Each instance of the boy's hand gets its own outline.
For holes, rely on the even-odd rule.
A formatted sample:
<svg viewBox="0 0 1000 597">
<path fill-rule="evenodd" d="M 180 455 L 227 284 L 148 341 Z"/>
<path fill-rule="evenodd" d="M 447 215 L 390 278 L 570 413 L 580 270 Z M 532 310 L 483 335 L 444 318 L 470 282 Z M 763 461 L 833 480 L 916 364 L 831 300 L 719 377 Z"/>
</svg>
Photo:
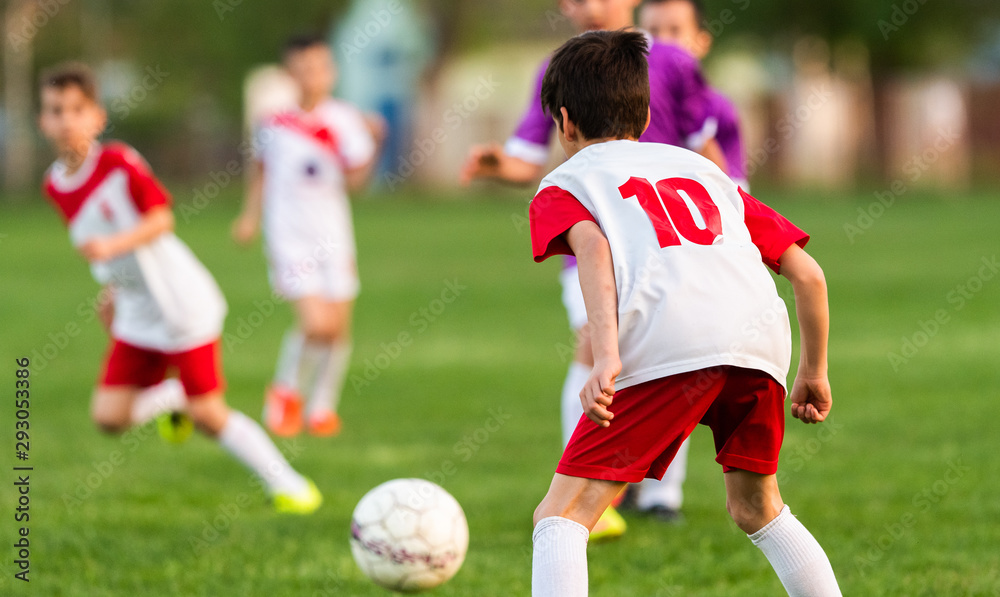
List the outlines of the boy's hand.
<svg viewBox="0 0 1000 597">
<path fill-rule="evenodd" d="M 796 375 L 791 392 L 791 412 L 794 417 L 808 424 L 823 422 L 831 410 L 832 404 L 831 389 L 827 375 L 811 377 L 806 376 L 800 373 Z"/>
<path fill-rule="evenodd" d="M 113 298 L 109 295 L 106 300 L 100 303 L 97 308 L 97 315 L 99 320 L 107 331 L 110 333 L 115 311 Z"/>
<path fill-rule="evenodd" d="M 363 118 L 370 133 L 378 146 L 380 146 L 388 136 L 388 125 L 384 117 L 377 113 L 370 112 L 364 114 Z"/>
<path fill-rule="evenodd" d="M 232 224 L 231 233 L 234 240 L 239 244 L 244 246 L 249 244 L 256 238 L 259 228 L 259 222 L 257 218 L 250 214 L 243 213 Z"/>
<path fill-rule="evenodd" d="M 504 156 L 502 148 L 496 143 L 486 145 L 476 145 L 471 148 L 460 171 L 459 180 L 462 185 L 467 185 L 476 178 L 498 178 L 501 173 L 501 160 Z"/>
<path fill-rule="evenodd" d="M 588 418 L 602 427 L 608 427 L 614 416 L 608 409 L 613 400 L 615 379 L 621 371 L 621 360 L 609 360 L 596 363 L 580 395 L 584 411 Z"/>
<path fill-rule="evenodd" d="M 90 262 L 96 262 L 107 261 L 117 256 L 122 253 L 113 237 L 96 237 L 82 244 L 78 250 L 85 259 Z"/>
</svg>

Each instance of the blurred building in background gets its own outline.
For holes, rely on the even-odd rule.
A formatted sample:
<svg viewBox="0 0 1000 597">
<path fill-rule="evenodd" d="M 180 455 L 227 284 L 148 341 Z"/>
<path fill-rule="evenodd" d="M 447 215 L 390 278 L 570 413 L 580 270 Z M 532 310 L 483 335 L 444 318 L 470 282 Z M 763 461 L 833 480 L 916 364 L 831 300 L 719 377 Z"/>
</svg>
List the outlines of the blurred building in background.
<svg viewBox="0 0 1000 597">
<path fill-rule="evenodd" d="M 57 2 L 7 0 L 5 7 L 0 140 L 5 189 L 33 188 L 50 156 L 34 130 L 35 79 L 40 68 L 64 59 L 86 59 L 99 74 L 109 114 L 109 134 L 136 145 L 166 178 L 193 187 L 238 158 L 247 133 L 245 98 L 253 87 L 276 79 L 281 43 L 290 33 L 328 32 L 341 69 L 337 95 L 385 117 L 392 131 L 377 180 L 390 191 L 403 185 L 452 186 L 467 148 L 474 143 L 505 141 L 528 103 L 539 62 L 572 33 L 555 0 L 505 0 L 480 4 L 455 0 L 303 0 L 297 3 L 181 0 Z M 718 41 L 704 68 L 710 82 L 734 99 L 742 118 L 752 184 L 816 189 L 953 189 L 1000 179 L 1000 3 L 957 0 L 950 4 L 875 0 L 864 7 L 774 0 L 766 4 L 708 0 L 706 24 Z M 552 164 L 562 159 L 555 149 Z"/>
</svg>

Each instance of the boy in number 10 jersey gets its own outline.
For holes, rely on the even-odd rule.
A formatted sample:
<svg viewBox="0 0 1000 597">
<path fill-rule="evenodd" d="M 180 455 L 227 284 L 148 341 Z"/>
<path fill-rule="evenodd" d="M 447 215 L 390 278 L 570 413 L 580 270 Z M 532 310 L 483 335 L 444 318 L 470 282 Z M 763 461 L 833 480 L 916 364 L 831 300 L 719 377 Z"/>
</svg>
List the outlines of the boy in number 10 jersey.
<svg viewBox="0 0 1000 597">
<path fill-rule="evenodd" d="M 532 593 L 539 596 L 579 597 L 587 594 L 586 546 L 589 530 L 625 484 L 662 476 L 680 445 L 699 422 L 712 429 L 727 491 L 727 507 L 735 522 L 765 554 L 790 596 L 828 596 L 841 595 L 830 562 L 820 545 L 783 503 L 775 476 L 784 427 L 783 402 L 791 349 L 789 318 L 765 265 L 791 280 L 802 339 L 801 359 L 791 394 L 791 414 L 808 424 L 824 421 L 832 406 L 826 359 L 829 318 L 825 279 L 819 265 L 802 249 L 809 237 L 777 213 L 746 194 L 714 164 L 692 152 L 665 145 L 636 142 L 650 120 L 645 37 L 632 32 L 589 32 L 568 41 L 554 55 L 542 83 L 541 102 L 558 126 L 558 138 L 569 159 L 544 178 L 530 207 L 533 255 L 538 262 L 558 253 L 576 255 L 591 333 L 594 365 L 581 393 L 585 412 L 567 445 L 548 492 L 534 513 Z"/>
</svg>

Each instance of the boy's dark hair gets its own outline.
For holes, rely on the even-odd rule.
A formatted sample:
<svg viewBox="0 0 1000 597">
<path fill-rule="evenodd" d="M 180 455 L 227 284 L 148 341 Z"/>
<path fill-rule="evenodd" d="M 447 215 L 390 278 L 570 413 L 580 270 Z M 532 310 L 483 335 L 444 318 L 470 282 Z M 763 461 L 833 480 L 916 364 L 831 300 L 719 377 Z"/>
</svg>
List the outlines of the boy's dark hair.
<svg viewBox="0 0 1000 597">
<path fill-rule="evenodd" d="M 551 116 L 555 117 L 562 131 L 560 108 L 565 107 L 570 118 L 586 139 L 639 137 L 646 127 L 650 96 L 647 55 L 648 48 L 645 36 L 640 32 L 620 30 L 586 32 L 569 40 L 555 52 L 543 78 L 541 93 L 542 108 Z"/>
<path fill-rule="evenodd" d="M 650 5 L 663 4 L 672 1 L 680 1 L 689 3 L 693 7 L 695 14 L 695 18 L 699 29 L 706 30 L 706 9 L 703 0 L 643 0 L 642 5 Z"/>
<path fill-rule="evenodd" d="M 311 48 L 315 46 L 328 46 L 328 42 L 321 34 L 309 33 L 307 34 L 299 34 L 289 37 L 282 46 L 282 57 L 286 58 L 291 54 Z"/>
<path fill-rule="evenodd" d="M 78 62 L 64 62 L 45 69 L 39 76 L 39 91 L 49 88 L 57 89 L 61 91 L 74 86 L 80 89 L 86 98 L 99 104 L 99 95 L 96 77 L 91 69 L 85 64 Z"/>
</svg>

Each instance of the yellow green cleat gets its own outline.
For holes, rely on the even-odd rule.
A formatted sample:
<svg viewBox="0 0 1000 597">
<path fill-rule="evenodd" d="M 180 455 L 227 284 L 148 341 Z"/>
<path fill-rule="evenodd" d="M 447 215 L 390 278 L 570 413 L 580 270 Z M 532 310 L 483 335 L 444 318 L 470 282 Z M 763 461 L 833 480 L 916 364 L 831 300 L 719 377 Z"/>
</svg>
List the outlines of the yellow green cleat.
<svg viewBox="0 0 1000 597">
<path fill-rule="evenodd" d="M 603 542 L 619 538 L 626 532 L 627 525 L 624 519 L 614 508 L 609 506 L 601 516 L 591 532 L 589 538 L 590 542 Z"/>
<path fill-rule="evenodd" d="M 162 439 L 169 443 L 176 444 L 180 444 L 186 441 L 192 434 L 194 430 L 194 424 L 190 417 L 179 410 L 159 415 L 156 420 L 158 432 Z"/>
<path fill-rule="evenodd" d="M 320 506 L 323 500 L 322 495 L 312 480 L 306 479 L 308 485 L 306 489 L 298 493 L 275 493 L 272 498 L 274 507 L 277 512 L 287 514 L 299 514 L 306 515 L 315 512 Z"/>
</svg>

